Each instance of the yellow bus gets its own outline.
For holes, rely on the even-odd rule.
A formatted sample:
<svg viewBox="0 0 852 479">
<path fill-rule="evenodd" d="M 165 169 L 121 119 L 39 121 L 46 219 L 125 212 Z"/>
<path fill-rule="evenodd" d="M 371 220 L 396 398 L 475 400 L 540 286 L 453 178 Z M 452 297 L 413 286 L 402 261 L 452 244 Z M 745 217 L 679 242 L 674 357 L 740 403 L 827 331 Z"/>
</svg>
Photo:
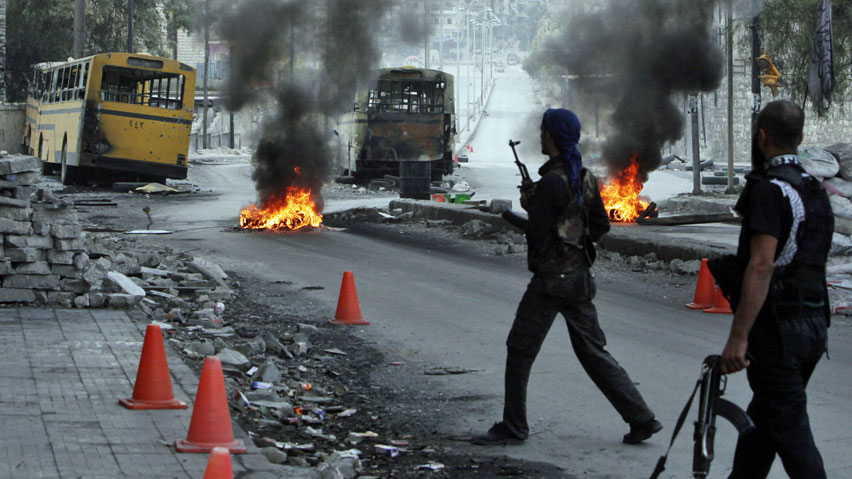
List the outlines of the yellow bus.
<svg viewBox="0 0 852 479">
<path fill-rule="evenodd" d="M 82 183 L 101 172 L 108 172 L 112 177 L 164 182 L 166 178 L 185 179 L 187 172 L 187 158 L 192 124 L 196 73 L 195 69 L 177 61 L 143 54 L 106 53 L 59 63 L 38 64 L 28 93 L 24 147 L 41 160 L 45 174 L 60 170 L 63 185 Z"/>
</svg>

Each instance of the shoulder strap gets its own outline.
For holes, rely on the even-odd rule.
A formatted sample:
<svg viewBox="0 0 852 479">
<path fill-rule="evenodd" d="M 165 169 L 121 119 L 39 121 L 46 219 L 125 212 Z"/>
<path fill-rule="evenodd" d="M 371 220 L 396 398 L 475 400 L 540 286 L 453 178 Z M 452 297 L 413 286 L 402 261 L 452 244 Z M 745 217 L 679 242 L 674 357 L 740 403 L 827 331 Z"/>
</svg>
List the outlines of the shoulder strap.
<svg viewBox="0 0 852 479">
<path fill-rule="evenodd" d="M 668 455 L 673 445 L 676 438 L 684 424 L 687 415 L 691 407 L 692 403 L 701 383 L 701 378 L 700 376 L 684 408 L 679 415 L 673 434 L 668 447 L 664 455 L 659 458 L 654 470 L 649 478 L 650 479 L 657 479 L 664 470 Z"/>
</svg>

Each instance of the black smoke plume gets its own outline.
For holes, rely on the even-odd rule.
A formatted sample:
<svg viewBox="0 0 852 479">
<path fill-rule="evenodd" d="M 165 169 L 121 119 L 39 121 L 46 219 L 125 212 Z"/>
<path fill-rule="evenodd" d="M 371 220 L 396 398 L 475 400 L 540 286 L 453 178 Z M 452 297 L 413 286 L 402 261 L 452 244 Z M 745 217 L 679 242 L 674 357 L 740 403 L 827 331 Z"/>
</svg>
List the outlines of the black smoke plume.
<svg viewBox="0 0 852 479">
<path fill-rule="evenodd" d="M 714 1 L 678 0 L 610 0 L 607 8 L 591 14 L 568 17 L 560 27 L 561 33 L 549 39 L 540 53 L 529 58 L 524 66 L 533 74 L 551 72 L 568 73 L 573 80 L 571 86 L 597 99 L 612 112 L 610 122 L 612 130 L 603 146 L 603 158 L 612 175 L 624 170 L 630 165 L 630 158 L 636 154 L 640 169 L 640 179 L 646 182 L 648 173 L 660 167 L 662 147 L 680 139 L 684 132 L 684 116 L 673 101 L 678 94 L 714 91 L 718 88 L 723 74 L 723 52 L 713 41 L 710 30 Z"/>
<path fill-rule="evenodd" d="M 278 111 L 264 123 L 254 159 L 255 169 L 252 176 L 262 206 L 272 195 L 285 193 L 288 186 L 311 188 L 316 205 L 322 210 L 321 188 L 329 180 L 334 156 L 334 121 L 337 115 L 351 108 L 356 92 L 372 83 L 381 58 L 376 36 L 382 29 L 382 17 L 391 5 L 391 0 L 331 0 L 319 2 L 305 2 L 301 0 L 248 0 L 222 21 L 221 33 L 231 46 L 231 63 L 226 84 L 227 105 L 232 112 L 264 98 L 275 98 Z M 297 66 L 291 70 L 289 61 Z"/>
</svg>

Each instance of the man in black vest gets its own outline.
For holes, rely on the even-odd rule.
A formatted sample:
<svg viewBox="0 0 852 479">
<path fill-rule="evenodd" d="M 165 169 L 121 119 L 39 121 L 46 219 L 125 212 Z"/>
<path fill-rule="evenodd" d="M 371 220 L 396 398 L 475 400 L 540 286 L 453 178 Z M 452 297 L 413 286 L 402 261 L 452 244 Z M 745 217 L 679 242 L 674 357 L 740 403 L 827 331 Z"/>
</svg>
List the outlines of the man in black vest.
<svg viewBox="0 0 852 479">
<path fill-rule="evenodd" d="M 743 219 L 737 255 L 738 263 L 745 266 L 739 297 L 731 303 L 735 308 L 733 325 L 722 355 L 723 373 L 733 373 L 746 368 L 748 380 L 754 395 L 747 411 L 757 426 L 753 432 L 741 436 L 737 444 L 731 478 L 766 478 L 777 453 L 789 477 L 796 479 L 820 479 L 826 477 L 822 460 L 813 439 L 806 408 L 806 385 L 817 363 L 825 351 L 829 314 L 825 269 L 834 223 L 828 198 L 819 181 L 804 172 L 797 156 L 797 149 L 803 138 L 804 112 L 789 100 L 770 102 L 759 114 L 756 123 L 754 169 L 736 206 Z"/>
<path fill-rule="evenodd" d="M 635 444 L 644 441 L 662 428 L 625 371 L 605 349 L 606 339 L 599 325 L 594 304 L 595 286 L 590 270 L 595 253 L 592 243 L 610 230 L 609 220 L 594 176 L 582 167 L 582 158 L 577 148 L 580 136 L 580 124 L 575 114 L 566 109 L 549 109 L 544 113 L 541 129 L 542 153 L 551 157 L 539 170 L 541 178 L 538 182 L 522 185 L 521 205 L 528 211 L 529 221 L 526 233 L 528 245 L 528 266 L 533 275 L 519 306 L 507 342 L 508 351 L 505 376 L 505 401 L 502 421 L 497 423 L 484 435 L 474 437 L 472 443 L 482 445 L 521 444 L 530 433 L 526 417 L 526 391 L 531 367 L 557 314 L 561 313 L 565 317 L 574 350 L 581 364 L 606 397 L 630 426 L 630 432 L 622 438 L 625 443 Z"/>
</svg>

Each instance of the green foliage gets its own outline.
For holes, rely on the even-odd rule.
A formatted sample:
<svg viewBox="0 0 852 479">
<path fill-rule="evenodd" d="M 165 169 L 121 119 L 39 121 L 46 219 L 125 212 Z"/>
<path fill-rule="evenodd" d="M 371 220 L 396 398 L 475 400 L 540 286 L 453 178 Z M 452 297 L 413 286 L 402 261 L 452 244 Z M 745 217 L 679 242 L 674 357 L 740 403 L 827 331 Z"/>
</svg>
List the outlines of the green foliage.
<svg viewBox="0 0 852 479">
<path fill-rule="evenodd" d="M 789 97 L 798 104 L 804 104 L 808 90 L 807 86 L 811 53 L 814 45 L 814 37 L 819 1 L 815 0 L 765 0 L 760 18 L 760 36 L 762 48 L 769 54 L 781 72 L 783 88 L 780 93 Z M 852 0 L 832 0 L 833 44 L 835 83 L 832 99 L 836 101 L 843 99 L 849 90 L 852 77 Z M 750 30 L 739 44 L 751 53 Z"/>
<path fill-rule="evenodd" d="M 32 77 L 32 65 L 42 62 L 66 60 L 72 53 L 74 2 L 70 0 L 63 1 L 43 0 L 9 0 L 7 4 L 7 93 L 10 101 L 23 101 L 26 97 L 27 79 Z M 190 20 L 190 0 L 134 0 L 134 51 L 165 55 L 167 46 L 165 35 L 167 27 L 186 28 Z M 85 50 L 87 55 L 111 51 L 125 51 L 127 44 L 127 0 L 87 0 L 86 21 L 86 45 Z"/>
</svg>

